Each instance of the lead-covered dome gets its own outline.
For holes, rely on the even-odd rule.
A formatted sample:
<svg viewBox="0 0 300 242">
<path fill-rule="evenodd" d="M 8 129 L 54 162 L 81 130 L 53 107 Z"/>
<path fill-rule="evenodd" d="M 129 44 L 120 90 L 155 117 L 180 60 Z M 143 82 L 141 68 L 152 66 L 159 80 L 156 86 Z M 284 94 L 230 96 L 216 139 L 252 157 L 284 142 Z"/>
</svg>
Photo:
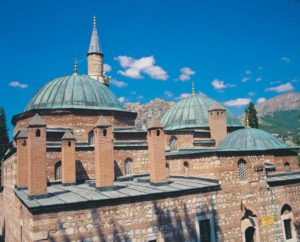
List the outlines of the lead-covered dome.
<svg viewBox="0 0 300 242">
<path fill-rule="evenodd" d="M 173 130 L 189 128 L 205 128 L 209 126 L 208 121 L 208 111 L 213 105 L 217 105 L 223 107 L 220 103 L 203 95 L 195 95 L 181 100 L 168 110 L 162 117 L 161 122 L 164 126 L 164 130 Z M 241 123 L 230 111 L 226 109 L 227 119 L 227 127 L 242 127 Z"/>
<path fill-rule="evenodd" d="M 41 109 L 78 109 L 101 110 L 111 110 L 122 111 L 124 110 L 121 104 L 115 96 L 109 89 L 107 86 L 91 78 L 86 75 L 79 75 L 75 74 L 75 75 L 66 76 L 57 78 L 52 81 L 48 83 L 38 91 L 30 101 L 24 110 L 27 111 Z"/>
<path fill-rule="evenodd" d="M 251 151 L 281 149 L 285 149 L 290 147 L 276 138 L 271 134 L 267 132 L 260 129 L 252 128 L 246 128 L 244 129 L 240 129 L 233 132 L 227 135 L 221 142 L 216 149 L 227 151 L 225 150 L 247 151 Z"/>
</svg>

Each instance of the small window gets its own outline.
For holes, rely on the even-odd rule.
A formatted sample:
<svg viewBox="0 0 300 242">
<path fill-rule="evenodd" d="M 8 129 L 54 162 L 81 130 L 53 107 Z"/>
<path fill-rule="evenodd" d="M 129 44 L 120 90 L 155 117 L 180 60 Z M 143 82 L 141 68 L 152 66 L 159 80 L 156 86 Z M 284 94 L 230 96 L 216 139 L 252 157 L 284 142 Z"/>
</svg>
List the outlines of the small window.
<svg viewBox="0 0 300 242">
<path fill-rule="evenodd" d="M 26 146 L 26 140 L 22 140 L 22 146 Z"/>
<path fill-rule="evenodd" d="M 35 133 L 36 135 L 36 137 L 40 137 L 41 136 L 41 132 L 40 129 L 37 129 Z"/>
<path fill-rule="evenodd" d="M 245 181 L 247 179 L 246 166 L 246 161 L 242 159 L 238 161 L 238 173 L 240 181 Z"/>
<path fill-rule="evenodd" d="M 56 162 L 55 167 L 55 180 L 57 181 L 61 180 L 62 174 L 62 165 L 61 161 L 57 161 L 59 162 Z"/>
<path fill-rule="evenodd" d="M 160 136 L 160 130 L 157 130 L 156 133 L 157 136 Z"/>
<path fill-rule="evenodd" d="M 132 175 L 132 160 L 129 158 L 128 157 L 125 161 L 125 175 Z"/>
<path fill-rule="evenodd" d="M 166 163 L 166 176 L 169 177 L 170 175 L 170 170 L 169 165 L 170 164 Z"/>
<path fill-rule="evenodd" d="M 68 146 L 71 147 L 71 141 L 68 141 Z"/>
<path fill-rule="evenodd" d="M 189 164 L 186 160 L 184 163 L 184 168 L 185 176 L 189 176 L 190 174 L 190 169 Z"/>
<path fill-rule="evenodd" d="M 285 162 L 284 165 L 284 171 L 286 172 L 290 172 L 290 164 L 287 162 Z"/>
<path fill-rule="evenodd" d="M 94 145 L 94 132 L 92 129 L 88 134 L 88 141 L 89 145 Z"/>
<path fill-rule="evenodd" d="M 107 135 L 107 129 L 103 129 L 103 136 L 106 137 Z"/>
<path fill-rule="evenodd" d="M 170 150 L 172 151 L 176 151 L 177 149 L 177 138 L 175 136 L 171 136 L 171 137 L 169 141 Z"/>
</svg>

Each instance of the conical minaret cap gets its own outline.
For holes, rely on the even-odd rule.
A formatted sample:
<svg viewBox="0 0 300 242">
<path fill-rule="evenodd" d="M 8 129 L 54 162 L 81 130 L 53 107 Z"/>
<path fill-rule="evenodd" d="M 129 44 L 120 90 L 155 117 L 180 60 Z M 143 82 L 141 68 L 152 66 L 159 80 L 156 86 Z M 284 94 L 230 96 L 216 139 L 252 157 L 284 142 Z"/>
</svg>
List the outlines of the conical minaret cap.
<svg viewBox="0 0 300 242">
<path fill-rule="evenodd" d="M 28 133 L 27 129 L 21 129 L 17 136 L 16 135 L 15 139 L 26 139 L 28 137 Z"/>
<path fill-rule="evenodd" d="M 101 115 L 96 123 L 94 127 L 96 128 L 99 127 L 106 127 L 111 126 L 111 125 L 106 118 L 102 115 Z"/>
<path fill-rule="evenodd" d="M 64 135 L 63 134 L 62 140 L 75 140 L 75 136 L 73 134 L 70 130 L 67 130 Z"/>
<path fill-rule="evenodd" d="M 149 122 L 148 126 L 148 130 L 151 129 L 159 128 L 163 128 L 163 125 L 161 123 L 159 118 L 154 118 Z"/>
<path fill-rule="evenodd" d="M 46 124 L 43 120 L 39 115 L 40 114 L 35 114 L 34 116 L 29 123 L 28 127 L 42 127 L 46 126 Z"/>
<path fill-rule="evenodd" d="M 94 17 L 93 28 L 93 29 L 90 42 L 88 53 L 88 55 L 91 54 L 98 54 L 103 55 L 102 50 L 100 44 L 100 43 L 96 26 L 96 17 Z"/>
<path fill-rule="evenodd" d="M 209 109 L 208 111 L 221 110 L 225 110 L 225 108 L 219 104 L 218 103 L 214 103 Z"/>
</svg>

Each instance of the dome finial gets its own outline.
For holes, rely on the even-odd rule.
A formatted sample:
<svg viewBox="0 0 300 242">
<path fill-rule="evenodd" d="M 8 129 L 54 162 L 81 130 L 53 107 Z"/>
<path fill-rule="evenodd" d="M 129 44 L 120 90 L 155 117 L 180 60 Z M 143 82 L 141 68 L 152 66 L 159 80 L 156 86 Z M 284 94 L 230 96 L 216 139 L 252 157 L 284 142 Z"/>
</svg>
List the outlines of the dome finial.
<svg viewBox="0 0 300 242">
<path fill-rule="evenodd" d="M 192 83 L 192 96 L 195 96 L 195 85 L 193 80 Z"/>
<path fill-rule="evenodd" d="M 74 63 L 74 71 L 73 75 L 77 75 L 78 73 L 78 65 L 77 58 L 75 58 Z"/>
<path fill-rule="evenodd" d="M 93 27 L 96 28 L 96 16 L 94 16 L 93 19 Z"/>
<path fill-rule="evenodd" d="M 245 128 L 250 128 L 249 121 L 249 114 L 250 113 L 246 112 L 245 123 Z"/>
</svg>

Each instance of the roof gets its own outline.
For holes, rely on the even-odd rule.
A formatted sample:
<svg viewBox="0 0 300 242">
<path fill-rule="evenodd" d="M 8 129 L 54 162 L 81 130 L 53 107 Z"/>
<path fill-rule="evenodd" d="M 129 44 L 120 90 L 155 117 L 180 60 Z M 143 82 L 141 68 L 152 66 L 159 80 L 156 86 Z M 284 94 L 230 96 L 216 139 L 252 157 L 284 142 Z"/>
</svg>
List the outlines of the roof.
<svg viewBox="0 0 300 242">
<path fill-rule="evenodd" d="M 29 127 L 39 127 L 46 126 L 46 124 L 38 114 L 35 114 L 32 119 L 31 119 L 29 123 Z"/>
<path fill-rule="evenodd" d="M 97 30 L 96 25 L 96 21 L 94 17 L 94 24 L 92 33 L 89 47 L 88 54 L 102 54 L 102 50 L 100 46 L 100 43 Z"/>
<path fill-rule="evenodd" d="M 291 148 L 279 140 L 269 133 L 260 129 L 252 128 L 247 128 L 245 129 L 240 129 L 233 132 L 227 135 L 220 143 L 216 149 L 226 151 L 250 151 L 267 150 L 282 149 Z"/>
<path fill-rule="evenodd" d="M 162 117 L 161 122 L 164 126 L 164 130 L 174 130 L 188 128 L 204 128 L 209 126 L 208 121 L 208 112 L 209 108 L 215 104 L 217 104 L 222 107 L 224 107 L 216 101 L 207 97 L 203 95 L 194 95 L 196 96 L 191 96 L 181 100 L 168 110 Z M 239 120 L 228 110 L 224 108 L 226 110 L 227 120 L 227 127 L 241 127 L 243 126 Z"/>
<path fill-rule="evenodd" d="M 60 209 L 63 210 L 77 209 L 87 208 L 90 206 L 111 206 L 114 204 L 118 204 L 142 201 L 148 199 L 154 200 L 174 196 L 181 196 L 185 194 L 201 193 L 219 189 L 220 184 L 218 180 L 194 177 L 170 177 L 169 182 L 163 185 L 157 186 L 144 181 L 139 182 L 137 177 L 130 181 L 120 181 L 114 183 L 114 189 L 106 191 L 102 190 L 98 190 L 94 187 L 87 183 L 80 184 L 69 186 L 64 186 L 61 184 L 52 185 L 48 187 L 48 197 L 40 198 L 37 197 L 30 200 L 28 196 L 28 190 L 19 190 L 15 189 L 15 193 L 32 213 L 38 213 L 56 211 Z"/>
<path fill-rule="evenodd" d="M 95 125 L 95 127 L 104 127 L 111 126 L 111 125 L 106 118 L 102 115 L 101 115 Z"/>
<path fill-rule="evenodd" d="M 218 103 L 214 103 L 208 110 L 208 111 L 219 110 L 225 110 L 225 108 Z"/>
<path fill-rule="evenodd" d="M 159 128 L 163 128 L 163 126 L 160 121 L 159 118 L 152 118 L 154 119 L 150 120 L 148 127 L 148 129 Z"/>
<path fill-rule="evenodd" d="M 300 181 L 300 172 L 286 172 L 284 173 L 277 173 L 268 175 L 266 180 L 269 185 L 272 186 L 289 184 L 294 183 L 299 183 Z"/>
<path fill-rule="evenodd" d="M 63 134 L 62 140 L 75 140 L 75 137 L 70 130 L 67 130 L 64 135 Z"/>
<path fill-rule="evenodd" d="M 28 138 L 28 130 L 26 129 L 21 129 L 17 136 L 14 138 L 19 139 L 24 139 Z"/>
<path fill-rule="evenodd" d="M 24 111 L 47 109 L 78 109 L 101 110 L 109 110 L 124 111 L 124 110 L 121 104 L 115 96 L 110 90 L 107 86 L 91 78 L 86 75 L 71 75 L 57 78 L 49 82 L 37 92 L 27 105 Z"/>
</svg>

